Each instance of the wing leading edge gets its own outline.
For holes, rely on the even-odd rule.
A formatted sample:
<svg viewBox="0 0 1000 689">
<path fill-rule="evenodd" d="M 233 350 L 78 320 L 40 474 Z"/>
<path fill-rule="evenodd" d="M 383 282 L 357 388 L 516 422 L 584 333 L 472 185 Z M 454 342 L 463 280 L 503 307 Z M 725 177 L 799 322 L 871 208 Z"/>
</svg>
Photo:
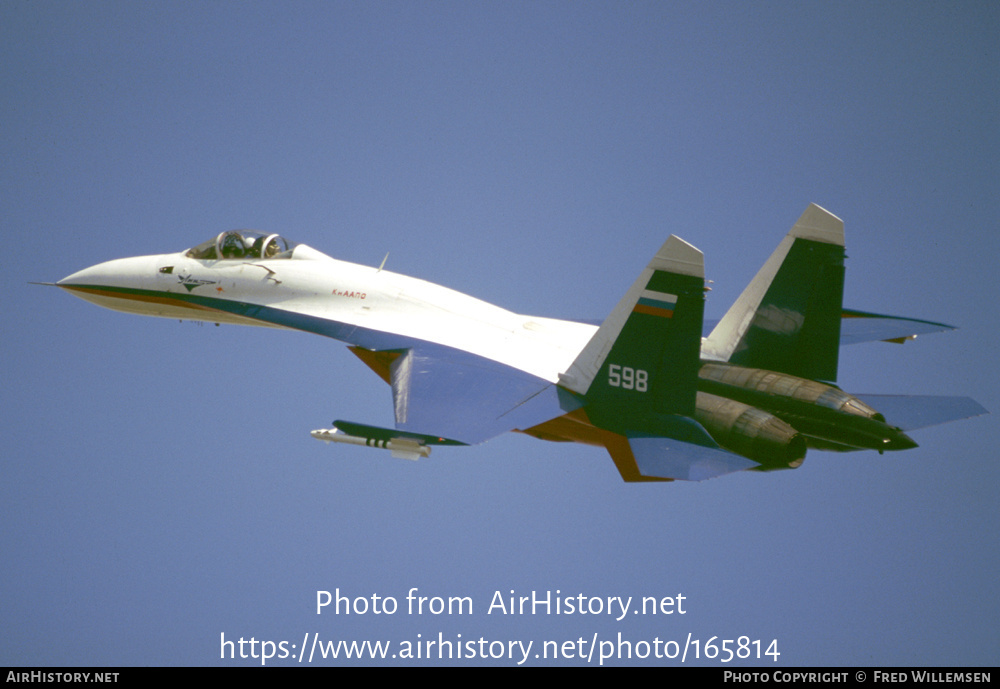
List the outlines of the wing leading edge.
<svg viewBox="0 0 1000 689">
<path fill-rule="evenodd" d="M 840 346 L 880 341 L 901 344 L 922 335 L 955 330 L 956 326 L 920 319 L 880 314 L 845 308 L 842 310 L 839 342 Z M 704 319 L 703 336 L 707 338 L 721 321 L 716 319 Z"/>
<path fill-rule="evenodd" d="M 919 319 L 879 314 L 849 309 L 843 309 L 842 313 L 840 343 L 843 345 L 867 342 L 883 341 L 901 344 L 908 340 L 914 339 L 919 335 L 954 330 L 955 326 Z"/>
</svg>

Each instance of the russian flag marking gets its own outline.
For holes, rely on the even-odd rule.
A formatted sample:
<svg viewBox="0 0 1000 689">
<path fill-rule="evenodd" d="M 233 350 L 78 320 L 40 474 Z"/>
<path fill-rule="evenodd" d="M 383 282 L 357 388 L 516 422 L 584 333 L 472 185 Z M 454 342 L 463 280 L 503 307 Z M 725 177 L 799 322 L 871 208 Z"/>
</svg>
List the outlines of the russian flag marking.
<svg viewBox="0 0 1000 689">
<path fill-rule="evenodd" d="M 659 317 L 672 318 L 677 300 L 677 295 L 647 289 L 642 291 L 639 299 L 636 305 L 633 309 L 633 313 L 641 313 Z"/>
</svg>

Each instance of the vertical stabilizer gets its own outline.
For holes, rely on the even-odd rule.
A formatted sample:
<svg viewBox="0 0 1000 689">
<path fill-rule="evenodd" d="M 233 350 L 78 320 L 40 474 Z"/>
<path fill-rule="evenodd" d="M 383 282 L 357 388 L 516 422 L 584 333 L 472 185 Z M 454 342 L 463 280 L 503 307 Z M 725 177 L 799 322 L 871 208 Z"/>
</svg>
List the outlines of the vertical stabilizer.
<svg viewBox="0 0 1000 689">
<path fill-rule="evenodd" d="M 844 275 L 844 229 L 842 220 L 812 203 L 702 345 L 702 355 L 705 359 L 728 362 L 751 368 L 761 368 L 815 380 L 835 381 L 837 374 Z"/>
<path fill-rule="evenodd" d="M 661 248 L 560 380 L 564 387 L 585 396 L 588 414 L 600 427 L 621 432 L 641 429 L 645 419 L 653 415 L 674 414 L 690 415 L 694 413 L 704 302 L 704 271 L 703 256 L 700 250 L 672 235 Z"/>
</svg>

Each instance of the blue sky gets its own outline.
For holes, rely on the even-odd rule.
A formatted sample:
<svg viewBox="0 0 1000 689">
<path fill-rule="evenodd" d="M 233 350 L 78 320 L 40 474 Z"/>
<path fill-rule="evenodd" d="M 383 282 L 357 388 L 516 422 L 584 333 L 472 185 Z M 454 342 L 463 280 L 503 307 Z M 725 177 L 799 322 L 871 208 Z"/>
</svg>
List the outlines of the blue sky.
<svg viewBox="0 0 1000 689">
<path fill-rule="evenodd" d="M 8 309 L 2 333 L 0 665 L 255 664 L 220 660 L 220 635 L 297 643 L 309 632 L 327 639 L 413 641 L 418 639 L 589 640 L 777 639 L 780 665 L 996 665 L 999 636 L 996 414 L 913 433 L 920 448 L 896 455 L 811 453 L 798 471 L 734 475 L 696 484 L 624 485 L 603 450 L 506 435 L 474 448 L 440 448 L 417 464 L 358 448 L 322 445 L 307 434 L 335 417 L 391 425 L 390 390 L 339 343 L 305 334 L 147 319 L 102 310 L 30 281 L 50 281 L 111 258 L 182 250 L 234 226 L 273 230 L 344 260 L 377 265 L 439 283 L 525 314 L 603 319 L 669 233 L 702 249 L 711 286 L 706 315 L 719 318 L 810 201 L 844 218 L 848 242 L 846 306 L 953 323 L 961 329 L 903 345 L 863 344 L 842 350 L 839 383 L 852 392 L 966 395 L 999 410 L 996 295 L 1000 15 L 994 3 L 9 3 L 0 4 L 0 223 L 9 253 L 1 279 Z M 493 595 L 516 590 L 603 597 L 686 596 L 685 616 L 504 616 L 486 613 Z M 316 590 L 404 598 L 413 586 L 426 596 L 469 596 L 475 611 L 465 615 L 315 615 Z"/>
</svg>

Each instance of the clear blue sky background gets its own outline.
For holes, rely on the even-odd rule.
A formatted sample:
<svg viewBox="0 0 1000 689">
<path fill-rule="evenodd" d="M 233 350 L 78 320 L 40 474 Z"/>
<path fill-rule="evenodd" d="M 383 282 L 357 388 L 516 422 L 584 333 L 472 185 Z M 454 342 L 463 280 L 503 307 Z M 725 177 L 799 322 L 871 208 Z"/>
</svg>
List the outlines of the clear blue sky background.
<svg viewBox="0 0 1000 689">
<path fill-rule="evenodd" d="M 669 233 L 677 233 L 704 251 L 712 290 L 706 315 L 719 318 L 810 201 L 845 219 L 849 257 L 845 303 L 850 307 L 952 322 L 961 329 L 908 343 L 844 348 L 839 383 L 854 392 L 969 395 L 999 411 L 997 354 L 1000 10 L 993 2 L 589 3 L 234 3 L 8 2 L 0 4 L 0 222 L 4 241 L 0 440 L 0 665 L 220 664 L 220 635 L 299 643 L 307 631 L 332 639 L 428 639 L 546 640 L 730 638 L 777 639 L 781 665 L 995 665 L 999 659 L 997 414 L 913 433 L 921 448 L 895 455 L 810 453 L 800 470 L 667 485 L 624 485 L 603 450 L 506 435 L 474 448 L 439 450 L 416 464 L 370 450 L 319 444 L 307 433 L 337 417 L 390 425 L 390 390 L 338 342 L 291 332 L 184 324 L 105 311 L 28 280 L 54 280 L 108 258 L 183 250 L 231 227 L 273 230 L 339 258 L 388 268 L 446 285 L 519 312 L 567 318 L 603 318 Z M 594 596 L 686 596 L 685 616 L 487 616 L 494 591 Z M 471 596 L 472 616 L 315 616 L 315 591 L 338 588 L 352 596 Z"/>
</svg>

